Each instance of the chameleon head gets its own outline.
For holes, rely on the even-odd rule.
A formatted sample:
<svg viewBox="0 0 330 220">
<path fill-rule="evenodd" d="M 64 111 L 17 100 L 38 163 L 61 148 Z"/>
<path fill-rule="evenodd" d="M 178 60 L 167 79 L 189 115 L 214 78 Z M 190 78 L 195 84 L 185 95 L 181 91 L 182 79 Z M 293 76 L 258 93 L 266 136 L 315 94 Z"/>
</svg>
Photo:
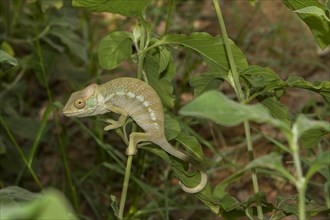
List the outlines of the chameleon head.
<svg viewBox="0 0 330 220">
<path fill-rule="evenodd" d="M 99 86 L 95 84 L 91 84 L 83 90 L 72 93 L 64 108 L 63 109 L 63 114 L 66 116 L 71 117 L 73 116 L 78 117 L 82 117 L 94 115 L 98 107 L 97 92 L 97 86 Z"/>
</svg>

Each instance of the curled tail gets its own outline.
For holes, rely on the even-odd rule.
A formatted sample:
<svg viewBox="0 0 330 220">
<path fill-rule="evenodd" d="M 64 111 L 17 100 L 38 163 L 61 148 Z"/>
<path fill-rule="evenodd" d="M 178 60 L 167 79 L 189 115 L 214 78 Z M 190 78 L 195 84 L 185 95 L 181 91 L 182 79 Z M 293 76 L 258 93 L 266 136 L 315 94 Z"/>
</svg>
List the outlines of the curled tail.
<svg viewBox="0 0 330 220">
<path fill-rule="evenodd" d="M 200 183 L 196 186 L 191 188 L 186 186 L 182 183 L 180 181 L 180 184 L 182 188 L 182 190 L 188 193 L 197 193 L 204 189 L 206 185 L 208 180 L 208 176 L 206 170 L 201 167 L 191 156 L 187 155 L 173 147 L 167 140 L 159 140 L 161 141 L 157 141 L 153 142 L 155 143 L 168 153 L 175 157 L 192 164 L 195 168 L 199 170 L 201 178 Z"/>
</svg>

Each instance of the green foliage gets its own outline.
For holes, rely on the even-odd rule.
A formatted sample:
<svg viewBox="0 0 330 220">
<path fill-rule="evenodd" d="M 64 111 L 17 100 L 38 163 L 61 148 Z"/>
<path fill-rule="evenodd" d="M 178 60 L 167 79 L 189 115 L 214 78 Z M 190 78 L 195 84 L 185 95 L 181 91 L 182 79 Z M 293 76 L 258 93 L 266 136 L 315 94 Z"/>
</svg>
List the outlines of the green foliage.
<svg viewBox="0 0 330 220">
<path fill-rule="evenodd" d="M 216 73 L 203 73 L 195 76 L 191 79 L 190 84 L 194 89 L 194 93 L 195 97 L 196 97 L 209 90 L 213 90 L 218 88 L 221 83 L 222 83 L 224 78 L 226 78 L 226 76 L 224 73 L 222 77 L 218 72 L 214 72 Z"/>
<path fill-rule="evenodd" d="M 130 57 L 132 53 L 132 49 L 131 45 L 133 40 L 132 39 L 132 34 L 128 32 L 115 32 L 108 35 L 101 40 L 98 51 L 98 54 L 100 65 L 102 68 L 110 70 L 115 68 L 123 61 L 129 58 L 131 58 Z"/>
<path fill-rule="evenodd" d="M 178 44 L 185 47 L 192 49 L 204 58 L 204 60 L 208 65 L 210 72 L 227 73 L 230 68 L 229 66 L 229 62 L 226 57 L 226 53 L 224 43 L 220 36 L 214 37 L 206 33 L 193 33 L 188 36 L 181 34 L 182 35 L 174 34 L 170 34 L 166 35 L 154 44 L 153 47 L 168 44 Z M 238 47 L 231 41 L 230 45 L 232 49 L 235 62 L 238 68 L 243 68 L 247 67 L 247 62 L 245 57 Z"/>
<path fill-rule="evenodd" d="M 213 121 L 219 124 L 226 126 L 233 126 L 241 123 L 246 120 L 250 120 L 255 121 L 259 123 L 269 123 L 277 127 L 281 128 L 285 131 L 289 129 L 287 125 L 281 121 L 271 117 L 267 110 L 260 104 L 252 105 L 246 105 L 240 104 L 231 100 L 223 94 L 216 91 L 210 91 L 203 94 L 197 98 L 192 102 L 184 106 L 180 111 L 181 114 L 186 115 L 205 118 Z"/>
<path fill-rule="evenodd" d="M 290 87 L 300 88 L 313 91 L 323 96 L 324 99 L 328 102 L 330 102 L 330 81 L 325 81 L 321 82 L 319 81 L 311 82 L 305 81 L 302 77 L 294 76 L 290 76 L 286 81 L 287 85 Z"/>
<path fill-rule="evenodd" d="M 214 177 L 202 191 L 193 195 L 177 194 L 179 184 L 171 185 L 171 173 L 164 166 L 168 164 L 182 183 L 192 187 L 200 183 L 199 171 L 188 169 L 187 164 L 169 155 L 157 146 L 147 143 L 142 143 L 134 160 L 128 191 L 130 209 L 124 212 L 127 219 L 161 218 L 170 219 L 170 211 L 194 210 L 203 209 L 203 219 L 207 219 L 204 211 L 210 209 L 211 220 L 215 215 L 230 219 L 246 216 L 253 220 L 261 212 L 271 215 L 270 219 L 279 219 L 289 216 L 300 216 L 304 212 L 309 217 L 328 211 L 330 206 L 329 193 L 330 180 L 329 171 L 329 143 L 330 123 L 324 119 L 330 115 L 316 112 L 297 115 L 280 101 L 291 88 L 310 91 L 325 98 L 320 108 L 326 109 L 330 99 L 330 81 L 308 81 L 298 76 L 290 76 L 285 81 L 271 68 L 251 65 L 235 40 L 227 39 L 223 33 L 215 37 L 205 32 L 193 32 L 189 34 L 176 34 L 158 33 L 159 22 L 165 19 L 158 1 L 101 0 L 73 0 L 72 5 L 94 13 L 107 12 L 133 17 L 122 21 L 112 18 L 99 17 L 71 7 L 70 1 L 55 0 L 51 1 L 2 1 L 0 27 L 5 32 L 0 37 L 1 44 L 0 57 L 0 123 L 0 146 L 1 168 L 0 185 L 19 185 L 36 190 L 54 184 L 70 198 L 74 211 L 61 194 L 52 190 L 38 194 L 16 187 L 8 187 L 0 190 L 1 216 L 5 219 L 18 219 L 24 216 L 32 219 L 59 218 L 77 219 L 73 212 L 84 218 L 104 219 L 119 215 L 117 192 L 122 190 L 121 182 L 125 173 L 125 163 L 124 147 L 117 143 L 117 135 L 127 144 L 129 133 L 136 127 L 130 119 L 122 129 L 105 135 L 102 123 L 97 120 L 64 120 L 59 112 L 63 106 L 54 99 L 64 101 L 70 92 L 69 86 L 78 89 L 93 81 L 104 81 L 101 68 L 114 71 L 118 68 L 123 72 L 127 63 L 137 67 L 137 77 L 149 83 L 159 95 L 165 108 L 165 130 L 167 139 L 175 146 L 195 158 Z M 251 157 L 252 148 L 242 157 L 250 159 L 242 165 L 232 154 L 240 153 L 238 148 L 227 147 L 219 149 L 209 139 L 219 137 L 222 146 L 232 145 L 231 140 L 223 140 L 219 127 L 210 129 L 206 121 L 211 121 L 221 126 L 230 127 L 252 122 L 256 133 L 272 142 L 271 151 L 256 158 Z M 308 25 L 321 48 L 329 46 L 329 0 L 326 6 L 316 1 L 284 1 L 285 4 Z M 245 176 L 250 176 L 251 172 L 263 176 L 261 185 L 264 178 L 283 178 L 296 188 L 298 195 L 288 196 L 277 196 L 274 204 L 269 202 L 266 193 L 254 190 L 245 201 L 236 198 L 232 189 Z M 306 198 L 307 187 L 315 187 L 324 194 L 320 201 Z M 284 136 L 278 139 L 266 135 L 261 127 L 266 124 L 274 128 Z M 192 90 L 195 97 L 189 104 L 183 104 L 187 99 L 179 93 Z M 53 171 L 47 161 L 55 155 L 60 155 Z M 93 155 L 93 165 L 85 163 L 85 158 L 75 158 L 85 154 L 87 148 L 86 156 Z M 219 180 L 216 171 L 223 169 L 231 173 Z M 292 161 L 284 163 L 283 150 L 292 157 Z M 169 1 L 168 14 L 172 15 L 174 7 L 173 1 Z M 234 91 L 240 102 L 227 95 L 228 91 Z M 50 176 L 44 176 L 48 168 L 56 174 L 49 180 Z M 172 23 L 170 15 L 166 21 L 167 28 Z M 201 201 L 205 207 L 193 201 L 194 197 Z M 183 63 L 177 51 L 186 56 Z M 189 2 L 178 2 L 177 9 Z M 222 87 L 229 89 L 224 92 L 215 91 Z M 97 19 L 102 19 L 102 24 L 94 25 Z M 112 23 L 121 28 L 113 31 Z M 243 100 L 239 98 L 240 88 L 243 92 Z M 245 129 L 245 135 L 251 139 L 251 134 Z M 207 68 L 199 64 L 196 60 L 203 61 Z M 86 211 L 92 213 L 93 217 L 85 216 Z M 141 194 L 147 199 L 141 203 Z M 232 64 L 230 57 L 228 50 L 232 51 Z M 257 6 L 259 1 L 249 1 Z M 131 26 L 122 26 L 121 22 Z M 157 159 L 145 151 L 151 152 Z M 110 33 L 102 32 L 111 29 Z M 44 164 L 48 165 L 45 171 Z"/>
<path fill-rule="evenodd" d="M 73 0 L 72 4 L 73 4 L 74 7 L 81 7 L 85 8 L 94 12 L 108 12 L 113 13 L 120 14 L 124 16 L 135 16 L 141 13 L 146 7 L 149 4 L 150 0 L 141 0 L 137 1 L 125 0 L 101 0 L 103 1 L 97 0 Z"/>
<path fill-rule="evenodd" d="M 7 63 L 13 66 L 17 66 L 18 64 L 18 63 L 17 59 L 12 56 L 6 52 L 2 50 L 0 50 L 0 63 Z"/>
<path fill-rule="evenodd" d="M 325 49 L 330 43 L 330 26 L 329 11 L 330 13 L 329 7 L 320 3 L 319 1 L 309 0 L 299 1 L 301 0 L 282 0 L 289 9 L 298 14 L 298 15 L 308 26 L 316 39 L 318 44 L 320 48 Z"/>
<path fill-rule="evenodd" d="M 173 58 L 168 56 L 168 51 L 164 48 L 159 48 L 158 50 L 152 51 L 146 55 L 144 62 L 144 68 L 145 74 L 149 84 L 156 90 L 160 97 L 165 107 L 173 108 L 174 104 L 173 90 L 173 86 L 172 82 L 175 76 L 175 72 L 176 68 Z"/>
<path fill-rule="evenodd" d="M 11 186 L 0 190 L 0 201 L 1 207 L 0 211 L 1 219 L 5 220 L 28 219 L 34 219 L 38 220 L 49 219 L 71 219 L 73 220 L 78 219 L 74 214 L 68 202 L 64 196 L 58 191 L 54 189 L 50 189 L 46 190 L 41 194 L 32 193 L 24 189 L 15 186 Z"/>
</svg>

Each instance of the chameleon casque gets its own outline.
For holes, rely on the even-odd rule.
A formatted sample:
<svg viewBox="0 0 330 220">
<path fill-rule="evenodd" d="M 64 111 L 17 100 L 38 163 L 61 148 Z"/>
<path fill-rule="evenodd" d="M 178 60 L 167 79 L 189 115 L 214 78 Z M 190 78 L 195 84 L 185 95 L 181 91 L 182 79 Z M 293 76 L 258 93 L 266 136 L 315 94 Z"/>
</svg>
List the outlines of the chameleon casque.
<svg viewBox="0 0 330 220">
<path fill-rule="evenodd" d="M 174 148 L 167 140 L 165 136 L 164 125 L 164 115 L 162 103 L 158 95 L 154 89 L 144 81 L 128 77 L 121 77 L 110 81 L 102 85 L 92 84 L 80 91 L 74 92 L 70 97 L 63 110 L 63 114 L 69 117 L 84 117 L 103 114 L 110 112 L 116 113 L 120 115 L 118 121 L 110 119 L 106 120 L 109 124 L 103 129 L 107 131 L 118 128 L 123 126 L 129 115 L 145 132 L 133 132 L 130 134 L 129 145 L 126 151 L 127 156 L 136 154 L 137 143 L 144 141 L 149 141 L 154 143 L 173 156 L 187 162 L 192 164 L 200 171 L 201 177 L 200 183 L 196 186 L 191 188 L 181 184 L 182 189 L 186 192 L 191 193 L 196 193 L 202 190 L 207 183 L 207 173 L 192 157 Z"/>
</svg>

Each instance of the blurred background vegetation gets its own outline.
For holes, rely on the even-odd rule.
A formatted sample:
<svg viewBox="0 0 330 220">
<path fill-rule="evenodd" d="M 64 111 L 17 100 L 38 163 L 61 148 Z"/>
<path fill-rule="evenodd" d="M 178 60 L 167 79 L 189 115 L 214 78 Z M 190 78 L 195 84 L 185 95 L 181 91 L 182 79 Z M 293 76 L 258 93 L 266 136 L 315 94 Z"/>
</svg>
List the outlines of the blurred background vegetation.
<svg viewBox="0 0 330 220">
<path fill-rule="evenodd" d="M 136 23 L 136 19 L 107 13 L 94 14 L 71 6 L 71 0 L 51 0 L 47 1 L 33 0 L 2 0 L 0 4 L 0 46 L 3 51 L 16 58 L 18 63 L 1 62 L 0 75 L 0 188 L 17 185 L 35 193 L 46 187 L 55 187 L 64 193 L 81 219 L 103 219 L 112 214 L 111 207 L 115 197 L 119 198 L 122 186 L 125 157 L 125 146 L 115 132 L 103 133 L 103 124 L 96 120 L 84 119 L 77 121 L 62 117 L 61 107 L 73 90 L 78 90 L 93 82 L 99 83 L 121 76 L 136 76 L 136 65 L 130 62 L 125 62 L 113 71 L 102 70 L 99 66 L 97 56 L 97 48 L 100 41 L 107 33 L 118 30 L 131 32 Z M 300 76 L 309 81 L 317 80 L 322 81 L 329 80 L 330 53 L 320 53 L 310 31 L 281 1 L 259 1 L 254 7 L 247 1 L 234 1 L 226 0 L 221 2 L 227 28 L 230 36 L 246 55 L 250 64 L 270 67 L 284 79 L 291 75 Z M 193 196 L 183 193 L 179 188 L 177 180 L 168 166 L 153 155 L 140 151 L 134 160 L 133 179 L 130 183 L 128 201 L 129 215 L 153 219 L 196 219 L 217 219 L 214 215 Z M 244 144 L 244 131 L 242 126 L 226 128 L 211 123 L 193 127 L 202 142 L 206 156 L 213 162 L 211 183 L 216 184 L 247 162 L 247 153 Z M 219 34 L 219 27 L 214 9 L 211 1 L 200 1 L 189 0 L 176 2 L 169 33 L 178 33 L 207 32 L 214 36 Z M 175 82 L 176 104 L 175 112 L 181 104 L 190 100 L 194 97 L 188 81 L 194 74 L 203 72 L 206 68 L 200 57 L 189 51 L 180 50 L 175 56 L 177 71 Z M 306 90 L 289 89 L 281 101 L 287 105 L 291 114 L 305 113 L 330 121 L 329 104 L 318 95 Z M 295 194 L 293 186 L 282 179 L 272 178 L 264 174 L 259 181 L 261 190 L 265 192 L 269 201 L 274 202 L 277 196 L 287 196 Z M 168 1 L 153 1 L 146 11 L 155 35 L 162 35 L 165 29 Z M 250 176 L 243 176 L 239 181 L 229 187 L 230 194 L 244 202 L 253 193 Z M 306 196 L 324 205 L 323 176 L 315 176 Z M 256 156 L 272 151 L 273 145 L 256 132 L 253 136 Z M 265 125 L 261 129 L 273 137 L 281 139 L 281 134 Z M 220 89 L 230 97 L 234 94 L 230 87 L 224 83 Z M 223 156 L 232 163 L 221 163 Z M 291 161 L 290 155 L 284 155 L 284 160 Z M 329 136 L 323 144 L 329 146 Z M 211 148 L 221 153 L 213 154 Z"/>
</svg>

